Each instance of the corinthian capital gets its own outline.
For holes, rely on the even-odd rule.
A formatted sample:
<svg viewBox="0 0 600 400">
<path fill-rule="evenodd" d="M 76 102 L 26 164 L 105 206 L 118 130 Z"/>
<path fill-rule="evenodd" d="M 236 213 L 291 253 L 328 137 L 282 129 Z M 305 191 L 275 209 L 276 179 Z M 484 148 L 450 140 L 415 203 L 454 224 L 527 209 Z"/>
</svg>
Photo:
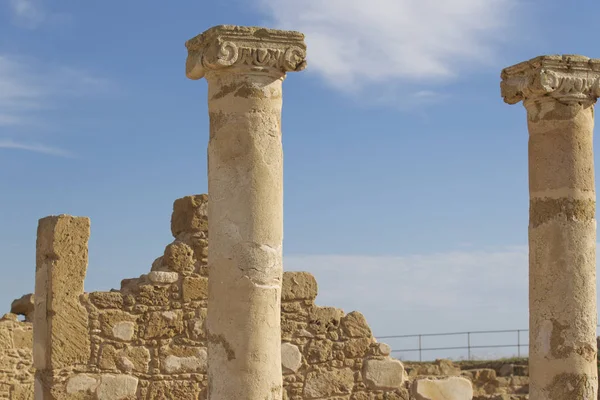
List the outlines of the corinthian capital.
<svg viewBox="0 0 600 400">
<path fill-rule="evenodd" d="M 247 27 L 227 25 L 222 25 L 211 28 L 186 42 L 188 53 L 186 64 L 186 76 L 191 79 L 201 79 L 207 71 L 228 68 L 242 67 L 254 71 L 285 74 L 287 72 L 303 70 L 306 66 L 306 47 L 303 34 L 295 31 L 285 31 L 254 27 Z"/>
<path fill-rule="evenodd" d="M 550 97 L 565 103 L 576 102 L 595 102 L 600 96 L 600 59 L 591 59 L 585 56 L 571 55 L 553 55 L 549 56 L 541 56 L 530 60 L 504 69 L 501 74 L 501 93 L 506 103 L 513 104 L 532 98 Z"/>
</svg>

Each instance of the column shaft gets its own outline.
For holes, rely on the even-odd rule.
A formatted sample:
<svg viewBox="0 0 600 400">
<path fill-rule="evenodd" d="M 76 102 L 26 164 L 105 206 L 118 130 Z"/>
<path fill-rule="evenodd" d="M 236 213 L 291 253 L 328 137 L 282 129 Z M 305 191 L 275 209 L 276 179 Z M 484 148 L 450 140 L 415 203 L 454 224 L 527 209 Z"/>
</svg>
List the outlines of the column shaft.
<svg viewBox="0 0 600 400">
<path fill-rule="evenodd" d="M 600 95 L 600 60 L 578 55 L 549 55 L 535 58 L 504 69 L 502 73 L 501 93 L 506 103 L 515 104 L 522 101 L 527 111 L 529 138 L 529 181 L 530 203 L 529 240 L 529 324 L 530 331 L 529 354 L 529 399 L 534 400 L 596 400 L 598 383 L 596 331 L 597 326 L 596 283 L 596 234 L 593 144 L 594 105 Z"/>
<path fill-rule="evenodd" d="M 280 306 L 282 269 L 283 211 L 283 160 L 280 125 L 282 101 L 282 74 L 240 74 L 227 71 L 207 73 L 209 89 L 210 137 L 208 148 L 209 224 L 209 305 L 207 318 L 209 366 L 210 400 L 249 399 L 282 399 Z"/>
<path fill-rule="evenodd" d="M 529 280 L 530 300 L 530 400 L 548 399 L 565 400 L 597 399 L 596 329 L 597 322 L 596 291 L 596 230 L 593 146 L 593 104 L 564 103 L 549 97 L 527 102 L 529 134 L 530 221 L 529 228 L 530 268 Z"/>
<path fill-rule="evenodd" d="M 208 152 L 209 287 L 208 312 L 206 326 L 208 341 L 208 400 L 281 400 L 283 393 L 281 357 L 281 300 L 283 220 L 283 160 L 281 136 L 282 83 L 287 73 L 305 69 L 306 46 L 303 33 L 254 27 L 222 25 L 214 27 L 187 41 L 186 75 L 191 79 L 207 78 L 210 125 Z"/>
</svg>

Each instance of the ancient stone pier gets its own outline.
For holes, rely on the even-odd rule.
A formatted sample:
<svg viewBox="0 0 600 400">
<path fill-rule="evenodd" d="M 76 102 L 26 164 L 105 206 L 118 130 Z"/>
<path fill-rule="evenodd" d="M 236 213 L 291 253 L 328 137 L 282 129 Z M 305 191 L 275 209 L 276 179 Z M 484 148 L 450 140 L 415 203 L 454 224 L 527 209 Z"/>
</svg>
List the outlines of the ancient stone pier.
<svg viewBox="0 0 600 400">
<path fill-rule="evenodd" d="M 210 135 L 208 147 L 209 229 L 209 292 L 207 324 L 209 398 L 213 400 L 246 399 L 282 399 L 280 302 L 281 298 L 283 219 L 283 166 L 281 134 L 282 85 L 286 72 L 303 70 L 306 64 L 304 37 L 301 33 L 251 27 L 217 26 L 186 42 L 187 51 L 186 74 L 189 79 L 207 78 L 210 122 Z"/>
<path fill-rule="evenodd" d="M 505 103 L 514 104 L 522 100 L 526 109 L 529 133 L 529 179 L 530 201 L 529 241 L 530 379 L 530 400 L 550 400 L 597 399 L 596 332 L 597 318 L 596 295 L 596 231 L 593 144 L 594 105 L 600 94 L 600 61 L 581 56 L 542 56 L 503 70 L 501 88 Z"/>
<path fill-rule="evenodd" d="M 35 300 L 33 330 L 34 339 L 33 354 L 33 362 L 35 369 L 35 398 L 39 400 L 52 400 L 62 398 L 57 392 L 54 381 L 57 372 L 74 366 L 88 364 L 90 353 L 90 343 L 88 333 L 88 314 L 78 298 L 84 293 L 83 283 L 88 263 L 88 242 L 90 234 L 90 218 L 61 215 L 47 217 L 40 220 L 38 224 L 36 250 Z"/>
</svg>

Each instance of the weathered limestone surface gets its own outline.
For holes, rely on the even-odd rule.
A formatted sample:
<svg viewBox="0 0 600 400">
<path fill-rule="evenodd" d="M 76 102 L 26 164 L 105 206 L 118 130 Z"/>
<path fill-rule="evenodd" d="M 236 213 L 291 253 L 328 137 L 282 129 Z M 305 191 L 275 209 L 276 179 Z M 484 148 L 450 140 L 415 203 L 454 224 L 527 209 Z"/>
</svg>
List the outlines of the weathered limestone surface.
<svg viewBox="0 0 600 400">
<path fill-rule="evenodd" d="M 473 391 L 471 382 L 465 378 L 459 377 L 449 377 L 451 378 L 439 379 L 419 379 L 415 380 L 412 386 L 412 391 L 416 400 L 471 400 L 473 397 Z"/>
<path fill-rule="evenodd" d="M 505 69 L 502 73 L 502 95 L 507 103 L 514 104 L 522 100 L 527 111 L 529 134 L 529 174 L 530 208 L 529 237 L 530 267 L 530 396 L 532 400 L 593 399 L 597 398 L 596 332 L 597 318 L 596 295 L 596 234 L 593 144 L 594 105 L 600 94 L 600 61 L 581 56 L 543 56 Z"/>
<path fill-rule="evenodd" d="M 210 121 L 210 137 L 208 147 L 208 182 L 209 194 L 208 213 L 211 218 L 209 250 L 210 281 L 208 287 L 208 313 L 207 320 L 209 395 L 210 400 L 228 399 L 277 400 L 282 399 L 280 309 L 281 304 L 283 219 L 283 158 L 281 135 L 282 83 L 287 72 L 302 70 L 305 65 L 305 50 L 304 37 L 301 33 L 252 27 L 216 26 L 185 43 L 189 53 L 186 65 L 187 76 L 192 79 L 206 78 L 208 82 L 208 97 Z"/>
<path fill-rule="evenodd" d="M 88 322 L 83 333 L 68 327 L 74 343 L 90 343 L 84 360 L 66 364 L 58 364 L 51 358 L 55 354 L 63 358 L 62 352 L 48 352 L 44 361 L 56 367 L 38 370 L 37 390 L 45 395 L 40 399 L 117 400 L 207 399 L 208 335 L 206 328 L 208 297 L 207 249 L 208 245 L 207 195 L 196 195 L 177 200 L 174 205 L 171 227 L 176 239 L 167 246 L 163 255 L 155 260 L 149 273 L 134 279 L 124 279 L 120 290 L 86 293 L 69 297 L 79 302 L 63 308 L 58 307 L 52 317 L 62 321 L 63 315 L 77 309 Z M 389 358 L 389 346 L 376 342 L 364 317 L 358 311 L 346 314 L 340 309 L 316 306 L 317 284 L 312 274 L 304 272 L 286 272 L 283 276 L 281 311 L 281 350 L 278 372 L 283 382 L 283 398 L 291 400 L 311 399 L 386 400 L 408 399 L 408 384 L 401 362 Z M 15 394 L 17 389 L 28 396 L 33 396 L 33 370 L 31 366 L 31 323 L 16 321 L 16 315 L 9 314 L 8 321 L 0 321 L 0 346 L 15 346 L 7 351 L 14 355 L 8 367 L 4 368 L 4 358 L 0 358 L 0 377 L 11 375 L 1 381 L 0 388 L 8 394 L 0 399 L 22 400 L 31 398 Z M 89 221 L 61 215 L 53 220 L 61 229 L 41 230 L 54 238 L 55 253 L 47 252 L 42 254 L 71 255 L 74 268 L 56 269 L 52 278 L 68 279 L 73 276 L 82 281 L 71 285 L 76 291 L 83 288 L 83 276 L 73 273 L 86 265 L 86 239 L 89 232 Z M 64 333 L 50 328 L 50 334 L 39 339 L 58 338 Z M 66 259 L 62 257 L 48 257 L 56 268 Z M 37 291 L 35 298 L 36 314 L 40 303 Z M 54 301 L 51 290 L 45 298 Z M 66 325 L 56 324 L 57 329 L 67 329 Z M 60 238 L 73 238 L 63 243 Z M 23 382 L 18 388 L 13 382 Z M 60 271 L 68 275 L 62 278 Z"/>
<path fill-rule="evenodd" d="M 50 400 L 59 397 L 54 391 L 55 372 L 65 368 L 70 368 L 80 365 L 87 365 L 90 353 L 90 340 L 88 332 L 88 315 L 79 298 L 83 293 L 83 284 L 88 262 L 88 243 L 90 232 L 90 220 L 86 218 L 62 215 L 43 218 L 38 223 L 36 249 L 36 268 L 34 322 L 34 338 L 33 355 L 36 372 L 35 382 L 37 399 Z"/>
<path fill-rule="evenodd" d="M 34 375 L 32 349 L 33 347 L 33 328 L 31 322 L 20 322 L 16 314 L 9 313 L 0 318 L 0 399 L 21 400 L 33 400 L 33 387 Z"/>
</svg>

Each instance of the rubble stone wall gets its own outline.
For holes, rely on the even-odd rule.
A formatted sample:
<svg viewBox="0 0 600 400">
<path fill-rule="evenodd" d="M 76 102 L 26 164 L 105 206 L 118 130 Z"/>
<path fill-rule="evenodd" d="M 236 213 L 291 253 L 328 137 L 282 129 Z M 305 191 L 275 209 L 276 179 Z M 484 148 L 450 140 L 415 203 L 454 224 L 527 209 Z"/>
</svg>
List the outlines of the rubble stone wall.
<svg viewBox="0 0 600 400">
<path fill-rule="evenodd" d="M 33 330 L 32 323 L 19 321 L 16 314 L 9 313 L 0 319 L 0 400 L 28 400 L 33 399 L 33 373 L 34 375 L 32 354 L 33 342 Z"/>
<path fill-rule="evenodd" d="M 51 311 L 42 326 L 48 331 L 36 334 L 36 342 L 62 351 L 36 351 L 36 384 L 44 394 L 43 399 L 112 399 L 207 399 L 207 342 L 223 340 L 218 337 L 207 337 L 205 326 L 208 292 L 207 248 L 207 195 L 180 198 L 175 204 L 170 227 L 175 239 L 154 262 L 149 273 L 138 278 L 123 280 L 119 291 L 83 293 L 83 279 L 87 265 L 87 238 L 89 234 L 89 219 L 66 216 L 49 217 L 40 221 L 38 232 L 38 263 L 36 281 L 36 322 L 42 306 Z M 284 399 L 407 400 L 409 396 L 402 363 L 389 357 L 390 347 L 376 341 L 363 315 L 358 312 L 346 314 L 338 308 L 316 306 L 317 284 L 313 276 L 304 272 L 286 272 L 283 278 L 282 301 L 282 365 L 284 384 Z M 79 321 L 88 321 L 84 339 L 79 337 Z M 54 280 L 68 293 L 52 292 Z M 76 348 L 78 355 L 63 351 L 63 346 Z M 61 303 L 52 303 L 53 296 L 61 296 Z M 38 293 L 43 293 L 45 298 L 38 301 Z M 69 314 L 85 312 L 85 317 Z M 232 349 L 228 357 L 237 357 Z"/>
</svg>

